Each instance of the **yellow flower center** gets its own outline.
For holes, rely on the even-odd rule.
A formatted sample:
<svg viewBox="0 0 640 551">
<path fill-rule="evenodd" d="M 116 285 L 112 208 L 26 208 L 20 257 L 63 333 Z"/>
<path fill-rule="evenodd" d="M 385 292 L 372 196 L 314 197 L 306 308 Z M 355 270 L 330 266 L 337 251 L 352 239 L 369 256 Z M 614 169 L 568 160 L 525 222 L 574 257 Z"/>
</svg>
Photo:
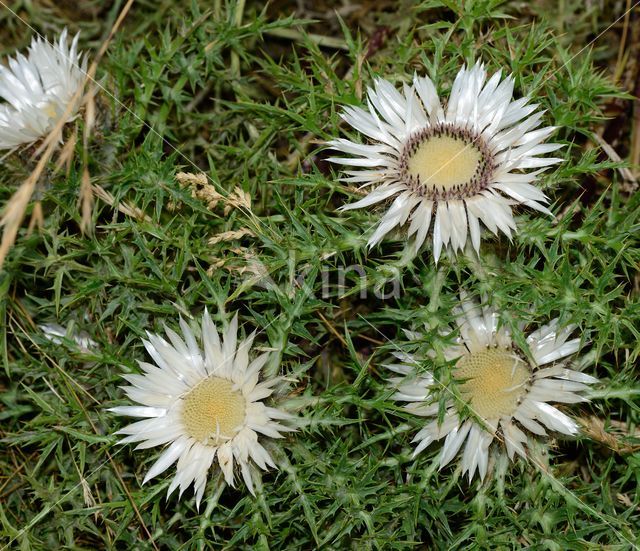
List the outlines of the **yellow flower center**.
<svg viewBox="0 0 640 551">
<path fill-rule="evenodd" d="M 454 124 L 442 123 L 426 127 L 411 135 L 404 146 L 399 159 L 398 178 L 416 195 L 435 202 L 453 200 L 463 200 L 477 195 L 489 187 L 492 182 L 496 162 L 494 154 L 483 136 L 475 131 L 466 127 L 459 127 Z"/>
<path fill-rule="evenodd" d="M 58 118 L 58 114 L 55 103 L 51 101 L 46 104 L 42 109 L 43 112 L 51 119 L 56 119 Z"/>
<path fill-rule="evenodd" d="M 472 411 L 479 417 L 486 420 L 492 420 L 511 416 L 515 411 L 521 399 L 527 393 L 527 384 L 531 375 L 530 367 L 512 352 L 504 349 L 492 348 L 479 352 L 466 355 L 459 359 L 453 371 L 455 378 L 459 380 L 459 387 L 461 395 L 468 403 Z"/>
<path fill-rule="evenodd" d="M 218 444 L 233 437 L 236 433 L 239 426 L 245 421 L 245 400 L 242 393 L 232 390 L 233 382 L 217 377 L 209 377 L 194 387 L 183 399 L 182 419 L 188 435 L 200 442 Z"/>
<path fill-rule="evenodd" d="M 424 187 L 446 191 L 470 184 L 478 171 L 482 157 L 481 151 L 472 143 L 459 138 L 446 135 L 437 135 L 427 139 L 419 145 L 407 160 L 407 173 Z"/>
</svg>

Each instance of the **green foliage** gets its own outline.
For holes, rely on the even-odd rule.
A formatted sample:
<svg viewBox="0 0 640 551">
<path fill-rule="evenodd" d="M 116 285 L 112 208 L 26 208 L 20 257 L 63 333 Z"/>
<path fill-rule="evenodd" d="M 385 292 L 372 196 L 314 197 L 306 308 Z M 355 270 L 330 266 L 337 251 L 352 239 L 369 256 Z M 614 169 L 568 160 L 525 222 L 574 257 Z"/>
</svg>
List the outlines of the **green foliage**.
<svg viewBox="0 0 640 551">
<path fill-rule="evenodd" d="M 0 453 L 0 545 L 18 549 L 372 549 L 451 548 L 629 549 L 640 529 L 640 462 L 638 458 L 640 319 L 638 292 L 640 194 L 619 175 L 624 164 L 607 158 L 591 138 L 604 129 L 612 102 L 630 111 L 630 97 L 612 83 L 604 45 L 619 31 L 612 29 L 585 48 L 615 17 L 608 11 L 579 14 L 568 1 L 561 21 L 544 1 L 528 3 L 490 0 L 399 2 L 397 11 L 365 2 L 359 15 L 340 11 L 294 12 L 296 2 L 192 2 L 191 7 L 167 1 L 136 3 L 99 68 L 98 119 L 90 150 L 90 175 L 114 200 L 97 199 L 93 213 L 94 232 L 82 235 L 77 201 L 82 171 L 80 146 L 69 173 L 51 176 L 41 194 L 46 223 L 42 231 L 22 231 L 0 277 L 0 414 L 3 449 Z M 354 191 L 340 184 L 321 143 L 346 131 L 338 117 L 343 104 L 358 104 L 374 76 L 381 75 L 399 84 L 417 72 L 431 76 L 441 91 L 448 90 L 460 65 L 478 60 L 515 77 L 517 95 L 529 94 L 546 109 L 545 123 L 557 126 L 566 161 L 540 182 L 552 199 L 555 221 L 526 209 L 518 212 L 519 232 L 511 243 L 504 238 L 484 240 L 479 258 L 462 256 L 434 265 L 429 245 L 414 259 L 404 254 L 402 233 L 368 252 L 366 242 L 378 215 L 374 208 L 342 214 L 335 209 L 351 199 Z M 441 329 L 451 324 L 461 288 L 488 298 L 515 330 L 522 320 L 531 328 L 556 317 L 579 326 L 584 345 L 578 364 L 601 379 L 589 402 L 572 409 L 578 419 L 601 419 L 619 447 L 599 439 L 553 440 L 534 451 L 537 465 L 498 459 L 485 483 L 464 479 L 456 462 L 437 471 L 438 443 L 412 460 L 412 439 L 421 422 L 390 401 L 384 366 L 392 351 L 444 346 Z M 198 319 L 206 305 L 219 323 L 238 310 L 246 331 L 259 330 L 257 341 L 280 352 L 269 370 L 291 380 L 285 402 L 301 416 L 301 431 L 268 446 L 281 470 L 262 474 L 255 499 L 241 486 L 234 491 L 214 469 L 199 513 L 190 494 L 165 500 L 169 477 L 141 486 L 142 479 L 158 452 L 115 445 L 122 422 L 105 408 L 124 403 L 120 376 L 146 357 L 141 340 L 147 332 L 176 326 L 178 316 Z M 39 8 L 40 3 L 16 2 L 14 8 L 37 29 L 50 34 L 65 25 L 82 31 L 83 49 L 95 48 L 107 34 L 124 3 L 85 2 L 81 10 Z M 211 207 L 175 179 L 180 171 L 205 172 L 222 199 Z M 6 159 L 0 177 L 0 200 L 5 203 L 29 170 L 14 157 Z M 23 24 L 2 10 L 3 45 L 25 46 Z M 37 325 L 57 322 L 68 328 L 68 337 L 57 343 L 47 340 Z M 76 329 L 86 332 L 99 348 L 84 353 L 71 338 Z M 422 343 L 408 342 L 403 329 L 426 330 Z M 251 197 L 251 206 L 230 204 L 238 189 Z M 620 138 L 622 151 L 629 151 L 630 130 Z M 238 239 L 221 234 L 248 230 Z"/>
</svg>

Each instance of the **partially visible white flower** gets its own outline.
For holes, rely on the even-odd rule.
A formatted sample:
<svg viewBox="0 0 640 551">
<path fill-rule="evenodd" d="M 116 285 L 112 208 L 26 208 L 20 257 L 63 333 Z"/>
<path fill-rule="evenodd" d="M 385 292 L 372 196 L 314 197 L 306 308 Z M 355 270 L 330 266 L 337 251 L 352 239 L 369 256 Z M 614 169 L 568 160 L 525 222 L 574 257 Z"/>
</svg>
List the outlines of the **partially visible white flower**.
<svg viewBox="0 0 640 551">
<path fill-rule="evenodd" d="M 33 38 L 27 57 L 18 53 L 15 59 L 8 59 L 8 66 L 0 65 L 0 97 L 7 103 L 0 103 L 0 149 L 13 149 L 25 144 L 30 144 L 46 136 L 55 127 L 82 86 L 85 78 L 87 59 L 77 51 L 79 34 L 75 36 L 69 48 L 67 41 L 67 28 L 61 34 L 57 43 L 51 44 L 41 38 Z M 77 114 L 81 98 L 79 93 L 65 123 L 73 120 Z"/>
<path fill-rule="evenodd" d="M 594 377 L 568 368 L 562 360 L 579 349 L 580 339 L 568 339 L 576 326 L 559 327 L 557 318 L 529 335 L 526 340 L 531 356 L 531 361 L 515 346 L 507 329 L 498 325 L 498 313 L 465 300 L 456 312 L 460 335 L 455 345 L 446 349 L 444 355 L 447 361 L 456 361 L 452 371 L 455 388 L 446 388 L 444 418 L 439 422 L 441 387 L 430 372 L 417 372 L 418 357 L 403 353 L 394 354 L 401 362 L 386 367 L 404 376 L 391 378 L 395 400 L 409 403 L 403 409 L 416 415 L 430 419 L 412 440 L 417 444 L 414 457 L 436 440 L 445 439 L 438 461 L 441 468 L 448 464 L 464 445 L 462 456 L 462 470 L 472 478 L 477 470 L 482 480 L 488 468 L 490 446 L 495 438 L 503 443 L 510 460 L 516 453 L 527 459 L 527 447 L 532 434 L 541 437 L 547 436 L 547 429 L 572 436 L 580 433 L 576 421 L 549 403 L 573 403 L 589 401 L 579 393 L 598 380 Z M 457 394 L 462 398 L 462 403 L 453 397 Z"/>
<path fill-rule="evenodd" d="M 132 386 L 123 387 L 128 398 L 142 405 L 113 407 L 109 411 L 128 416 L 146 418 L 121 429 L 117 434 L 127 435 L 120 443 L 140 442 L 136 450 L 168 445 L 145 476 L 143 483 L 159 475 L 177 461 L 177 472 L 169 487 L 168 496 L 179 486 L 181 495 L 193 482 L 198 507 L 203 496 L 210 467 L 216 459 L 227 483 L 234 487 L 234 465 L 238 466 L 247 487 L 253 495 L 254 490 L 250 464 L 252 460 L 260 469 L 276 468 L 275 462 L 259 440 L 264 437 L 281 438 L 282 433 L 297 430 L 279 422 L 295 419 L 291 414 L 264 404 L 263 400 L 271 395 L 279 377 L 260 381 L 260 373 L 271 354 L 267 352 L 250 361 L 250 353 L 255 333 L 237 343 L 238 319 L 236 314 L 221 340 L 206 310 L 202 320 L 202 350 L 189 326 L 181 319 L 182 338 L 171 329 L 165 329 L 170 342 L 150 333 L 144 345 L 155 363 L 138 362 L 144 374 L 123 375 Z"/>
<path fill-rule="evenodd" d="M 44 335 L 48 340 L 57 344 L 63 344 L 63 339 L 68 338 L 75 342 L 81 351 L 86 353 L 98 347 L 96 342 L 92 339 L 90 337 L 88 333 L 84 331 L 80 331 L 75 327 L 70 330 L 57 323 L 48 323 L 37 326 L 42 330 Z"/>
<path fill-rule="evenodd" d="M 463 249 L 469 238 L 475 251 L 479 251 L 481 238 L 480 221 L 496 236 L 500 231 L 510 237 L 516 226 L 511 207 L 521 204 L 548 214 L 547 197 L 534 183 L 540 174 L 563 159 L 540 156 L 558 150 L 562 145 L 541 143 L 554 132 L 555 127 L 539 128 L 544 111 L 535 112 L 538 104 L 528 105 L 529 97 L 512 100 L 514 81 L 511 76 L 501 80 L 501 71 L 488 78 L 483 64 L 477 63 L 473 68 L 461 68 L 455 79 L 448 101 L 443 106 L 432 80 L 414 75 L 412 86 L 405 84 L 400 92 L 388 81 L 379 77 L 368 91 L 367 109 L 348 106 L 341 118 L 369 139 L 366 144 L 338 138 L 327 143 L 330 147 L 349 156 L 329 158 L 332 162 L 347 166 L 342 182 L 373 187 L 363 199 L 345 206 L 341 210 L 366 208 L 386 200 L 393 200 L 368 242 L 369 246 L 377 245 L 392 229 L 408 224 L 408 238 L 415 236 L 414 248 L 421 248 L 433 224 L 433 254 L 437 263 L 443 247 L 451 246 L 454 252 Z"/>
</svg>

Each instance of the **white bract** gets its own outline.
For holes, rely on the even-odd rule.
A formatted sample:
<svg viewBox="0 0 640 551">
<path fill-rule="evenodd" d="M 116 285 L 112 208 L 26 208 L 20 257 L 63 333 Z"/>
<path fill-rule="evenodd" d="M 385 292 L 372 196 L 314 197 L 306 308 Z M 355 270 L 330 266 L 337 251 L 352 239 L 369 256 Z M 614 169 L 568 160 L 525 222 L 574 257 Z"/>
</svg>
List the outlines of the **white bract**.
<svg viewBox="0 0 640 551">
<path fill-rule="evenodd" d="M 30 144 L 46 136 L 58 123 L 67 110 L 69 103 L 74 101 L 65 123 L 73 120 L 77 114 L 81 98 L 79 91 L 83 85 L 85 77 L 87 59 L 77 52 L 78 34 L 73 40 L 69 48 L 67 41 L 67 29 L 61 33 L 57 43 L 51 44 L 41 38 L 33 38 L 27 56 L 18 53 L 14 59 L 10 58 L 7 66 L 0 65 L 0 97 L 6 103 L 0 103 L 0 149 L 13 149 L 26 144 Z"/>
<path fill-rule="evenodd" d="M 487 472 L 490 445 L 496 439 L 504 443 L 508 457 L 512 460 L 516 453 L 526 459 L 530 433 L 543 438 L 549 430 L 571 436 L 579 434 L 579 427 L 575 421 L 550 403 L 573 403 L 589 401 L 579 393 L 598 380 L 584 373 L 567 368 L 562 360 L 579 349 L 580 339 L 568 339 L 576 326 L 559 327 L 557 319 L 533 332 L 526 339 L 531 356 L 530 360 L 515 347 L 507 329 L 498 325 L 498 313 L 465 300 L 456 312 L 460 334 L 455 345 L 445 349 L 445 360 L 455 362 L 452 372 L 456 392 L 451 388 L 442 389 L 431 372 L 417 372 L 417 357 L 403 353 L 394 354 L 401 362 L 386 367 L 403 376 L 391 378 L 395 399 L 407 403 L 405 411 L 430 419 L 412 440 L 416 445 L 414 457 L 436 440 L 445 439 L 438 461 L 441 468 L 447 465 L 462 448 L 462 470 L 472 478 L 477 470 L 482 480 Z M 438 421 L 442 391 L 446 392 L 443 422 Z M 419 334 L 409 333 L 413 338 Z"/>
<path fill-rule="evenodd" d="M 67 338 L 75 343 L 82 352 L 87 353 L 98 348 L 98 344 L 92 339 L 86 331 L 79 331 L 75 326 L 71 328 L 55 323 L 37 325 L 43 333 L 45 338 L 50 341 L 56 344 L 63 344 Z"/>
<path fill-rule="evenodd" d="M 179 486 L 181 495 L 193 482 L 198 508 L 204 492 L 209 470 L 216 458 L 228 485 L 234 486 L 234 463 L 238 466 L 249 491 L 254 494 L 250 460 L 263 470 L 277 465 L 259 441 L 259 437 L 282 438 L 282 433 L 295 430 L 280 423 L 294 419 L 293 415 L 264 404 L 263 400 L 271 395 L 279 377 L 260 381 L 260 373 L 271 354 L 267 352 L 250 361 L 250 350 L 256 333 L 237 343 L 238 320 L 236 314 L 221 340 L 209 314 L 205 311 L 202 322 L 202 351 L 190 327 L 181 319 L 182 338 L 170 328 L 165 329 L 170 342 L 150 333 L 144 345 L 155 363 L 138 362 L 144 374 L 123 375 L 131 385 L 124 387 L 127 397 L 141 405 L 113 407 L 109 410 L 119 414 L 147 419 L 131 424 L 117 432 L 126 435 L 120 443 L 140 442 L 136 449 L 166 446 L 158 459 L 146 475 L 143 483 L 160 474 L 177 461 L 177 472 L 169 487 L 168 496 Z"/>
<path fill-rule="evenodd" d="M 478 253 L 481 239 L 480 221 L 494 234 L 501 232 L 510 237 L 516 227 L 511 206 L 521 204 L 548 214 L 546 195 L 533 184 L 541 172 L 563 159 L 539 156 L 559 149 L 562 145 L 541 143 L 554 132 L 555 127 L 539 128 L 543 114 L 527 97 L 512 101 L 514 82 L 512 76 L 501 80 L 501 71 L 488 78 L 484 65 L 477 63 L 472 69 L 462 68 L 457 75 L 446 106 L 442 105 L 433 82 L 427 77 L 414 76 L 413 83 L 399 91 L 387 80 L 380 78 L 368 90 L 367 109 L 350 106 L 345 108 L 343 119 L 370 140 L 365 144 L 338 138 L 327 143 L 330 147 L 349 156 L 333 157 L 329 161 L 347 166 L 342 181 L 370 188 L 368 194 L 357 202 L 344 206 L 342 210 L 365 208 L 388 199 L 394 199 L 367 244 L 375 246 L 394 228 L 408 224 L 408 237 L 415 236 L 414 246 L 419 249 L 425 241 L 429 230 L 433 224 L 433 253 L 437 263 L 443 247 L 450 245 L 454 253 L 464 248 L 469 236 L 474 249 Z"/>
</svg>

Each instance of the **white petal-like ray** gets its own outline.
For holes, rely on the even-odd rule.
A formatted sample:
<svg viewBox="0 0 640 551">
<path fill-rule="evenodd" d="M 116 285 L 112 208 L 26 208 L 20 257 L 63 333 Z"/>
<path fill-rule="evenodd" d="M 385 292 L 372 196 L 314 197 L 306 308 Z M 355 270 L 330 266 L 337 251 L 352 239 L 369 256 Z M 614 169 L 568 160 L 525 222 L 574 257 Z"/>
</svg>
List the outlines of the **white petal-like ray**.
<svg viewBox="0 0 640 551">
<path fill-rule="evenodd" d="M 177 461 L 178 459 L 192 444 L 187 437 L 182 437 L 173 442 L 169 447 L 165 449 L 158 459 L 147 473 L 143 481 L 143 484 L 163 472 Z"/>
<path fill-rule="evenodd" d="M 590 375 L 566 368 L 560 365 L 561 366 L 557 366 L 541 369 L 536 372 L 536 379 L 540 379 L 548 377 L 554 377 L 558 379 L 565 379 L 571 381 L 581 382 L 587 384 L 593 384 L 598 382 L 598 379 Z"/>
<path fill-rule="evenodd" d="M 395 185 L 384 185 L 377 188 L 362 199 L 352 204 L 345 205 L 339 208 L 341 210 L 351 210 L 366 207 L 380 202 L 396 194 L 403 189 L 403 186 L 397 184 Z"/>
<path fill-rule="evenodd" d="M 447 436 L 443 445 L 442 452 L 440 458 L 440 466 L 441 468 L 448 464 L 455 456 L 464 442 L 472 426 L 472 422 L 468 421 L 461 426 L 459 426 L 452 430 Z"/>
<path fill-rule="evenodd" d="M 474 424 L 471 429 L 469 435 L 463 454 L 462 461 L 462 467 L 463 473 L 467 473 L 470 481 L 473 477 L 477 468 L 482 480 L 486 472 L 486 467 L 488 463 L 488 449 L 493 437 L 491 434 L 487 433 L 478 425 Z"/>
<path fill-rule="evenodd" d="M 255 335 L 255 331 L 239 344 L 235 355 L 232 373 L 233 382 L 238 382 L 243 380 L 249 363 L 249 352 L 252 346 Z"/>
<path fill-rule="evenodd" d="M 537 410 L 537 418 L 550 429 L 570 435 L 574 435 L 578 433 L 578 426 L 576 422 L 556 408 L 544 402 L 533 401 L 533 405 Z"/>
<path fill-rule="evenodd" d="M 271 356 L 271 354 L 267 352 L 259 356 L 251 362 L 245 371 L 243 379 L 241 383 L 242 385 L 243 394 L 248 395 L 253 391 L 258 383 L 259 374 L 262 369 Z"/>
<path fill-rule="evenodd" d="M 527 435 L 522 431 L 513 423 L 509 420 L 501 422 L 502 431 L 507 452 L 509 459 L 513 461 L 515 453 L 517 453 L 522 457 L 526 459 L 526 450 L 524 446 L 527 442 Z"/>
<path fill-rule="evenodd" d="M 253 390 L 247 394 L 244 394 L 245 398 L 253 402 L 261 400 L 270 396 L 274 391 L 274 390 L 269 382 L 262 382 L 255 386 Z"/>
<path fill-rule="evenodd" d="M 141 417 L 145 418 L 156 417 L 163 417 L 168 411 L 164 408 L 159 408 L 139 406 L 116 406 L 118 407 L 108 408 L 108 411 L 121 415 L 133 417 Z"/>
<path fill-rule="evenodd" d="M 218 450 L 218 460 L 226 482 L 233 488 L 234 484 L 233 465 L 234 467 L 233 458 L 233 450 L 231 444 L 223 444 Z"/>
<path fill-rule="evenodd" d="M 202 322 L 202 330 L 205 359 L 205 368 L 211 376 L 215 371 L 224 361 L 219 335 L 217 329 L 213 323 L 207 309 L 205 311 Z"/>
</svg>

